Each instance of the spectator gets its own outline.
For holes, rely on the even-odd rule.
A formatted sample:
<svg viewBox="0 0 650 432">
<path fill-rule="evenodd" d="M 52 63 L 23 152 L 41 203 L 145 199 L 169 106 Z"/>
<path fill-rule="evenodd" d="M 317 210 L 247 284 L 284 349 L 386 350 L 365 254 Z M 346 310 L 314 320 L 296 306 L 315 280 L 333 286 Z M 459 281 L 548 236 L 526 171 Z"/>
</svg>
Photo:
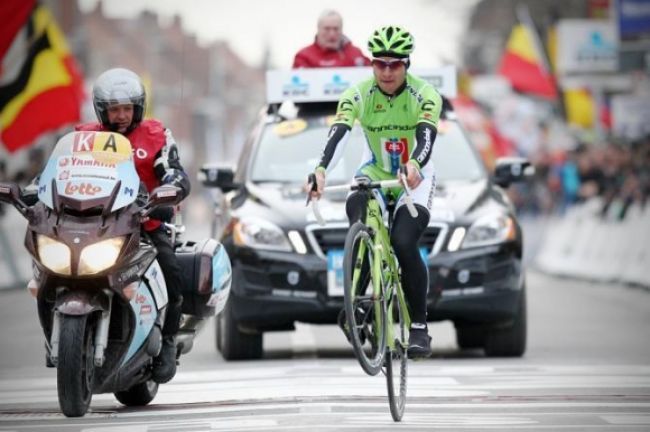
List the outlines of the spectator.
<svg viewBox="0 0 650 432">
<path fill-rule="evenodd" d="M 318 20 L 318 25 L 317 32 L 314 43 L 300 50 L 294 57 L 293 68 L 339 67 L 367 66 L 371 65 L 369 59 L 364 56 L 360 49 L 354 46 L 350 41 L 342 32 L 342 18 L 340 14 L 333 10 L 325 10 L 321 14 Z"/>
</svg>

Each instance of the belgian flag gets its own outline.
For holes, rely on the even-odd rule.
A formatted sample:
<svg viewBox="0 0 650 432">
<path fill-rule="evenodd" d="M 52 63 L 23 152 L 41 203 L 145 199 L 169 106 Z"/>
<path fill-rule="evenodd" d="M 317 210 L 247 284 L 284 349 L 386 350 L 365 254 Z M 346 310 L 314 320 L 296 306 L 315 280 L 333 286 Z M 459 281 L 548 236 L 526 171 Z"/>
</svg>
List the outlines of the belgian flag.
<svg viewBox="0 0 650 432">
<path fill-rule="evenodd" d="M 41 134 L 80 120 L 81 105 L 83 101 L 83 80 L 61 32 L 49 11 L 34 0 L 3 0 L 3 5 L 0 9 L 0 96 L 0 140 L 10 153 L 28 146 Z"/>
<path fill-rule="evenodd" d="M 498 73 L 508 79 L 514 89 L 521 92 L 535 95 L 545 99 L 554 100 L 558 97 L 557 89 L 553 75 L 546 66 L 540 45 L 536 40 L 536 32 L 529 25 L 517 24 L 513 28 L 510 34 L 505 51 L 498 67 Z"/>
</svg>

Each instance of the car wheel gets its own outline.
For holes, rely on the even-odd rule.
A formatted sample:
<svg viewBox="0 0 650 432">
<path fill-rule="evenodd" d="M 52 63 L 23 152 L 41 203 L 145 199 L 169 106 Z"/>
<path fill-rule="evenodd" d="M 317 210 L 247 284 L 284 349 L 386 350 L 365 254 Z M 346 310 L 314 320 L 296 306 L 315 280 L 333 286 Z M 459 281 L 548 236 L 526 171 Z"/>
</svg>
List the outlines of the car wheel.
<svg viewBox="0 0 650 432">
<path fill-rule="evenodd" d="M 456 326 L 456 336 L 457 344 L 460 349 L 470 349 L 483 348 L 485 344 L 485 329 L 481 327 L 477 326 Z"/>
<path fill-rule="evenodd" d="M 521 292 L 518 310 L 514 320 L 511 325 L 501 328 L 494 328 L 487 333 L 485 344 L 485 352 L 488 357 L 518 357 L 522 356 L 526 349 L 527 329 L 526 296 L 525 285 Z"/>
<path fill-rule="evenodd" d="M 263 352 L 263 333 L 249 333 L 241 331 L 239 324 L 234 318 L 232 310 L 232 301 L 228 301 L 222 312 L 217 319 L 216 329 L 217 333 L 216 340 L 218 349 L 225 360 L 240 360 L 261 359 Z"/>
</svg>

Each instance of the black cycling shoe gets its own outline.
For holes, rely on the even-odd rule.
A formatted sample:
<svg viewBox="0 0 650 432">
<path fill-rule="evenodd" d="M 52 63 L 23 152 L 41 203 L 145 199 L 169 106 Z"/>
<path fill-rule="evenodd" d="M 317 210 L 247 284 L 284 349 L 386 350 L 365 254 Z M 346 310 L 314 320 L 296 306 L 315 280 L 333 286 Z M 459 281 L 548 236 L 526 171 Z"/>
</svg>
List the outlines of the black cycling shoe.
<svg viewBox="0 0 650 432">
<path fill-rule="evenodd" d="M 337 319 L 337 323 L 343 332 L 349 342 L 352 343 L 352 336 L 350 333 L 348 324 L 346 316 L 345 309 L 342 309 L 339 313 Z M 362 345 L 365 343 L 365 333 L 360 331 L 359 337 Z M 359 314 L 364 314 L 363 310 L 358 309 Z"/>
<path fill-rule="evenodd" d="M 428 334 L 427 327 L 423 328 L 411 328 L 409 336 L 409 344 L 407 352 L 409 358 L 413 359 L 430 357 L 432 355 L 431 342 L 431 338 Z"/>
<path fill-rule="evenodd" d="M 152 379 L 157 383 L 161 384 L 169 382 L 176 375 L 177 363 L 176 357 L 177 353 L 177 350 L 174 336 L 164 336 L 161 350 L 158 356 L 154 359 L 152 373 Z"/>
</svg>

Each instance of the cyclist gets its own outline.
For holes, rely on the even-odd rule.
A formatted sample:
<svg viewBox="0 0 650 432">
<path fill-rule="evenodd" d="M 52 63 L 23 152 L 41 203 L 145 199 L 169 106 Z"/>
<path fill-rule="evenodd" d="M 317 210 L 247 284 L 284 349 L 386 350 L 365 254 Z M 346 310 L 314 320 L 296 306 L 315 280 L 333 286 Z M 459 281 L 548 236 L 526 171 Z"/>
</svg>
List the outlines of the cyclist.
<svg viewBox="0 0 650 432">
<path fill-rule="evenodd" d="M 412 322 L 410 330 L 408 357 L 427 357 L 431 355 L 431 343 L 426 322 L 427 308 L 428 270 L 420 255 L 418 241 L 428 225 L 435 186 L 435 176 L 431 156 L 442 106 L 442 98 L 429 83 L 407 72 L 414 47 L 414 37 L 404 28 L 391 25 L 379 28 L 369 38 L 368 47 L 372 57 L 373 77 L 346 90 L 339 99 L 337 112 L 319 163 L 315 170 L 317 189 L 310 193 L 312 198 L 319 199 L 323 191 L 327 172 L 333 169 L 342 154 L 355 120 L 359 121 L 365 133 L 367 145 L 364 159 L 356 175 L 375 181 L 393 179 L 397 176 L 401 164 L 406 166 L 408 187 L 412 189 L 412 197 L 418 212 L 417 218 L 413 218 L 404 204 L 404 195 L 398 191 L 393 228 L 391 234 L 391 241 L 402 270 L 402 283 L 411 313 Z M 346 210 L 350 223 L 365 219 L 366 200 L 362 194 L 352 192 L 347 199 Z M 393 191 L 382 191 L 375 194 L 383 208 Z M 339 323 L 344 322 L 344 315 L 340 315 Z"/>
<path fill-rule="evenodd" d="M 189 179 L 181 164 L 176 143 L 169 129 L 165 128 L 158 120 L 144 118 L 146 96 L 144 87 L 138 75 L 128 69 L 115 68 L 104 72 L 97 79 L 93 87 L 93 105 L 99 123 L 84 124 L 76 126 L 76 131 L 111 131 L 121 133 L 129 139 L 134 149 L 134 159 L 137 172 L 149 192 L 159 185 L 170 184 L 181 188 L 184 199 L 189 194 L 191 186 Z M 143 229 L 152 240 L 158 252 L 157 258 L 160 264 L 166 282 L 169 301 L 162 331 L 163 339 L 161 352 L 154 361 L 152 372 L 153 381 L 164 383 L 172 379 L 176 372 L 176 357 L 177 351 L 175 337 L 179 329 L 182 305 L 181 284 L 181 270 L 172 245 L 162 225 L 162 221 L 169 221 L 173 217 L 171 209 L 163 208 L 152 213 L 150 219 L 143 224 Z"/>
</svg>

